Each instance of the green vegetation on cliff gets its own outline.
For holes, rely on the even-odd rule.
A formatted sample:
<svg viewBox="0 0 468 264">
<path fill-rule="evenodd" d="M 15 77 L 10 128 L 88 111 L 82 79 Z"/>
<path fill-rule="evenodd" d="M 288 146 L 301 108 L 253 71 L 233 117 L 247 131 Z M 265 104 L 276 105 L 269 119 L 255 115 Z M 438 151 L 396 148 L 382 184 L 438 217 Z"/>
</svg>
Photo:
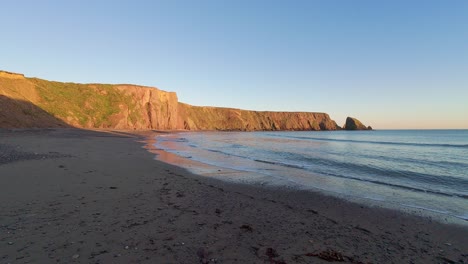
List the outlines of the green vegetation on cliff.
<svg viewBox="0 0 468 264">
<path fill-rule="evenodd" d="M 77 120 L 80 126 L 85 126 L 90 125 L 94 127 L 110 127 L 112 124 L 110 118 L 112 115 L 118 113 L 120 104 L 131 105 L 131 99 L 116 90 L 112 85 L 100 84 L 82 84 L 54 82 L 33 78 L 29 79 L 36 85 L 39 96 L 43 99 L 38 102 L 39 106 L 49 113 L 58 118 L 71 121 Z"/>
<path fill-rule="evenodd" d="M 67 126 L 83 128 L 142 129 L 174 130 L 178 129 L 195 130 L 237 130 L 244 131 L 267 130 L 336 130 L 341 128 L 326 113 L 253 111 L 229 108 L 193 106 L 179 102 L 175 93 L 162 91 L 156 88 L 132 85 L 88 84 L 67 83 L 51 81 L 35 78 L 27 78 L 20 74 L 0 71 L 0 102 L 4 102 L 0 110 L 0 127 L 15 127 L 19 128 L 40 127 L 62 127 Z"/>
</svg>

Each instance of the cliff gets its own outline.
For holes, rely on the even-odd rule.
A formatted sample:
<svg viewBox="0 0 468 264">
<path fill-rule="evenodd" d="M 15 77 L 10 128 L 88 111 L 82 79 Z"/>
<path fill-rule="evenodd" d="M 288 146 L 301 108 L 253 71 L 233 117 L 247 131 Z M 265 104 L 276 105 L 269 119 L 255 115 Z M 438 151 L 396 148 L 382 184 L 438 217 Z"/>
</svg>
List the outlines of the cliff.
<svg viewBox="0 0 468 264">
<path fill-rule="evenodd" d="M 174 130 L 182 129 L 189 130 L 239 130 L 243 131 L 266 130 L 335 130 L 341 128 L 326 113 L 250 111 L 230 108 L 206 107 L 193 106 L 179 102 L 176 93 L 163 91 L 156 88 L 133 85 L 85 84 L 55 82 L 34 78 L 28 78 L 18 74 L 0 71 L 0 128 L 60 127 L 95 128 L 145 130 L 145 129 Z"/>
<path fill-rule="evenodd" d="M 344 130 L 372 130 L 372 127 L 370 126 L 367 127 L 361 123 L 358 119 L 350 117 L 347 117 L 345 124 L 343 127 Z"/>
<path fill-rule="evenodd" d="M 205 107 L 193 106 L 182 103 L 179 103 L 179 119 L 183 124 L 183 129 L 192 130 L 239 130 L 244 131 L 267 130 L 333 130 L 340 129 L 334 121 L 327 114 L 323 113 L 293 112 L 248 111 L 239 109 L 212 107 Z"/>
<path fill-rule="evenodd" d="M 18 79 L 23 79 L 25 78 L 23 74 L 16 73 L 5 71 L 0 70 L 0 78 Z"/>
<path fill-rule="evenodd" d="M 9 108 L 1 106 L 0 112 L 4 113 L 1 124 L 10 123 L 2 127 L 56 127 L 57 124 L 44 117 L 44 113 L 72 127 L 87 128 L 139 129 L 160 129 L 164 130 L 177 129 L 177 112 L 178 100 L 175 93 L 167 92 L 153 88 L 131 85 L 83 84 L 53 82 L 35 78 L 11 79 L 0 77 L 0 94 L 10 99 L 10 105 L 14 99 L 18 102 L 28 102 L 37 108 L 26 112 L 22 111 L 11 113 Z M 36 119 L 36 123 L 22 122 L 32 118 Z M 18 121 L 11 123 L 11 118 Z M 38 109 L 42 110 L 40 115 Z"/>
</svg>

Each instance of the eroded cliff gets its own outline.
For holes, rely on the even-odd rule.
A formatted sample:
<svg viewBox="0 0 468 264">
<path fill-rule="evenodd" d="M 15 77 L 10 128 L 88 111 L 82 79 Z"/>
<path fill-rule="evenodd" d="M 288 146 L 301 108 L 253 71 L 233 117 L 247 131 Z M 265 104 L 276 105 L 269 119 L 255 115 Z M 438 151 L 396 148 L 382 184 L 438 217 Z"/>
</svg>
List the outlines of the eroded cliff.
<svg viewBox="0 0 468 264">
<path fill-rule="evenodd" d="M 156 88 L 133 85 L 83 84 L 56 82 L 34 78 L 27 78 L 20 74 L 0 71 L 0 128 L 59 127 L 98 128 L 142 130 L 146 129 L 175 130 L 181 129 L 190 130 L 239 130 L 243 131 L 264 130 L 335 130 L 341 128 L 326 113 L 298 112 L 284 112 L 252 111 L 228 108 L 193 106 L 179 102 L 176 93 L 163 91 Z"/>
<path fill-rule="evenodd" d="M 183 124 L 183 129 L 192 130 L 239 130 L 244 131 L 267 130 L 333 130 L 340 129 L 335 122 L 330 118 L 328 114 L 322 113 L 298 112 L 281 112 L 259 111 L 252 111 L 228 108 L 191 106 L 183 103 L 179 103 L 179 119 Z"/>
</svg>

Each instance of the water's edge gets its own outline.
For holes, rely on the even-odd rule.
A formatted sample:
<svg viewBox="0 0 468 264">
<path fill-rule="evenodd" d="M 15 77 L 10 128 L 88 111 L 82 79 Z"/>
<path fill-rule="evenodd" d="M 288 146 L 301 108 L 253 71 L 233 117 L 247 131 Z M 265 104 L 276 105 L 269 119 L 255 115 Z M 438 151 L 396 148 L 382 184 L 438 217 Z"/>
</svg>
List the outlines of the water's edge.
<svg viewBox="0 0 468 264">
<path fill-rule="evenodd" d="M 445 210 L 423 206 L 418 204 L 401 202 L 373 195 L 362 195 L 363 193 L 344 192 L 328 188 L 324 188 L 318 184 L 309 184 L 300 168 L 296 168 L 288 165 L 286 170 L 283 169 L 281 173 L 296 176 L 289 179 L 286 177 L 278 177 L 268 171 L 269 167 L 265 168 L 265 172 L 250 170 L 246 168 L 239 167 L 235 162 L 231 164 L 227 160 L 226 164 L 212 163 L 192 155 L 184 155 L 183 146 L 177 144 L 177 139 L 183 138 L 187 134 L 181 133 L 172 133 L 170 134 L 160 135 L 156 136 L 153 147 L 158 160 L 186 169 L 190 172 L 199 175 L 235 183 L 249 184 L 253 184 L 266 187 L 270 186 L 288 188 L 317 192 L 349 201 L 367 205 L 399 210 L 408 213 L 428 217 L 444 223 L 453 223 L 461 225 L 468 226 L 468 215 L 457 215 Z M 169 137 L 174 139 L 169 147 L 163 144 L 162 137 Z M 255 162 L 264 163 L 269 166 L 277 165 L 267 160 L 254 159 Z M 351 177 L 341 182 L 335 180 L 332 184 L 341 183 L 346 189 Z M 356 187 L 349 186 L 350 189 L 357 188 L 361 191 L 363 187 L 360 182 Z M 408 195 L 408 193 L 397 191 L 392 195 Z M 323 175 L 315 175 L 319 180 L 323 180 Z M 459 198 L 466 202 L 466 196 Z M 213 150 L 214 155 L 222 154 Z M 372 187 L 367 186 L 370 194 Z M 419 191 L 415 188 L 407 191 Z M 441 194 L 434 193 L 433 195 L 441 196 Z M 449 197 L 446 199 L 453 199 L 453 197 Z"/>
</svg>

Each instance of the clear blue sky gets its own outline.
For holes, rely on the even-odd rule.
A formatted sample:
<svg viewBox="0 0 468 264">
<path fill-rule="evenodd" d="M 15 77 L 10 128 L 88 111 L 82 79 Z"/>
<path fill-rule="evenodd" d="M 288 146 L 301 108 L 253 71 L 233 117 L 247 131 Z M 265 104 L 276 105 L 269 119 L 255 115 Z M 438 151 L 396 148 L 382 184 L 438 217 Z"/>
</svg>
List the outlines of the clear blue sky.
<svg viewBox="0 0 468 264">
<path fill-rule="evenodd" d="M 308 111 L 328 112 L 341 126 L 347 116 L 353 116 L 376 128 L 468 128 L 468 1 L 422 1 L 333 1 L 255 1 L 251 0 L 213 1 L 196 0 L 186 1 L 88 1 L 82 0 L 32 1 L 2 1 L 1 12 L 0 69 L 8 70 L 57 81 L 141 84 L 177 92 L 180 101 L 196 105 L 223 106 L 257 110 Z"/>
</svg>

